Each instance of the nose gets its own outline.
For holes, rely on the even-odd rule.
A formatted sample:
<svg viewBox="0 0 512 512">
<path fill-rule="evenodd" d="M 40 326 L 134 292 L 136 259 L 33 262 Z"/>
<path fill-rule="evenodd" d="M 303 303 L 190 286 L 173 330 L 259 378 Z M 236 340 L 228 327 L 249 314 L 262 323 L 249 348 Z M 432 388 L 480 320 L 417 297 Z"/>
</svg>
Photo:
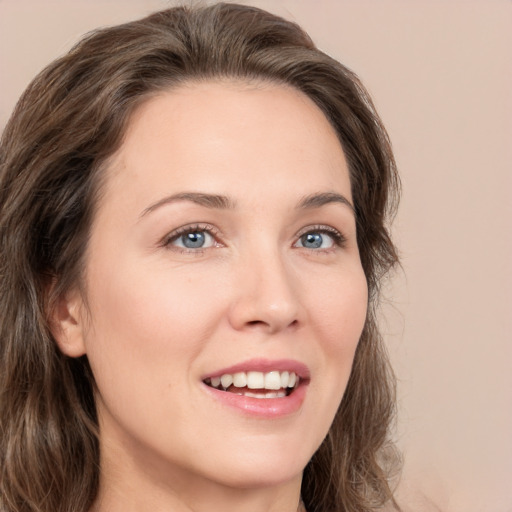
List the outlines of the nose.
<svg viewBox="0 0 512 512">
<path fill-rule="evenodd" d="M 290 328 L 296 328 L 301 321 L 301 311 L 297 280 L 291 271 L 276 253 L 269 255 L 260 255 L 242 263 L 235 275 L 235 282 L 233 283 L 234 295 L 229 314 L 229 322 L 235 330 L 259 330 L 267 334 L 272 334 Z"/>
</svg>

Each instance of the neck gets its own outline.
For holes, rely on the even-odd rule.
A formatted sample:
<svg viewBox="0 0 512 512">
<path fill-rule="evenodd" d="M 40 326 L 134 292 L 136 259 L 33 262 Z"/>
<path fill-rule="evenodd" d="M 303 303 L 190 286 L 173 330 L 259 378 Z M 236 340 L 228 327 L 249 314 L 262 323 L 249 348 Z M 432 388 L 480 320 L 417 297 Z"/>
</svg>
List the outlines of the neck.
<svg viewBox="0 0 512 512">
<path fill-rule="evenodd" d="M 300 500 L 299 493 L 294 490 L 285 488 L 276 488 L 252 490 L 248 489 L 232 489 L 216 486 L 215 490 L 210 486 L 203 486 L 196 489 L 195 493 L 183 492 L 183 488 L 178 491 L 169 488 L 165 489 L 146 484 L 145 489 L 140 486 L 135 487 L 122 485 L 118 483 L 117 487 L 102 485 L 97 499 L 90 512 L 167 512 L 171 510 L 175 512 L 238 512 L 242 510 L 246 512 L 306 512 Z"/>
<path fill-rule="evenodd" d="M 90 512 L 172 512 L 243 512 L 305 512 L 300 503 L 301 474 L 283 483 L 271 484 L 261 482 L 243 486 L 230 484 L 230 482 L 214 481 L 181 471 L 159 468 L 154 472 L 146 466 L 131 464 L 126 459 L 122 465 L 117 461 L 102 460 L 99 494 Z"/>
</svg>

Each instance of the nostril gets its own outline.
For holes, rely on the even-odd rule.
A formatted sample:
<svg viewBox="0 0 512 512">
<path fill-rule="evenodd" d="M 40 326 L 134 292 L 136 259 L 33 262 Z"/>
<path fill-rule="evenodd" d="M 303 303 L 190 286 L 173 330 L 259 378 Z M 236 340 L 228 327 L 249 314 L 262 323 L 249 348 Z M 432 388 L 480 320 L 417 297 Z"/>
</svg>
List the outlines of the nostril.
<svg viewBox="0 0 512 512">
<path fill-rule="evenodd" d="M 278 329 L 277 330 L 288 327 L 296 328 L 299 324 L 298 320 L 295 319 L 287 325 L 281 325 L 280 327 L 276 326 L 271 322 L 266 322 L 262 320 L 254 320 L 246 322 L 246 326 L 250 327 L 259 328 L 264 328 L 272 330 Z"/>
</svg>

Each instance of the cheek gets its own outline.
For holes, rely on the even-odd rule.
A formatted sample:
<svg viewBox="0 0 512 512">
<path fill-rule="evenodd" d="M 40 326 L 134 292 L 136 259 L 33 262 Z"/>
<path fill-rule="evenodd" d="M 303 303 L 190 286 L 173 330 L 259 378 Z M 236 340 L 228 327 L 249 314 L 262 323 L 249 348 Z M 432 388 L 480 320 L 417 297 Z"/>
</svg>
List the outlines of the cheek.
<svg viewBox="0 0 512 512">
<path fill-rule="evenodd" d="M 93 309 L 92 316 L 96 332 L 108 332 L 114 339 L 120 336 L 130 339 L 143 332 L 145 341 L 140 348 L 146 350 L 147 345 L 158 344 L 159 339 L 167 344 L 170 339 L 182 334 L 185 338 L 201 325 L 197 320 L 199 316 L 203 317 L 208 305 L 213 312 L 215 304 L 211 303 L 211 298 L 205 291 L 205 279 L 178 269 L 171 268 L 161 263 L 116 260 L 116 265 L 91 266 L 95 271 L 89 275 L 90 302 Z"/>
<path fill-rule="evenodd" d="M 324 293 L 316 298 L 318 312 L 314 321 L 314 326 L 321 334 L 322 345 L 321 358 L 321 366 L 325 372 L 324 378 L 318 380 L 319 385 L 324 386 L 320 394 L 325 398 L 325 407 L 333 416 L 344 393 L 351 371 L 356 349 L 365 324 L 367 311 L 368 295 L 366 279 L 362 270 L 357 269 L 352 272 L 344 275 L 337 280 L 337 286 L 331 286 L 325 289 Z"/>
<path fill-rule="evenodd" d="M 204 276 L 199 273 L 192 279 L 183 272 L 168 272 L 151 265 L 125 265 L 118 261 L 118 265 L 107 268 L 96 267 L 96 273 L 90 275 L 90 301 L 92 322 L 88 330 L 86 343 L 88 356 L 98 389 L 97 403 L 102 425 L 108 438 L 112 436 L 112 426 L 124 436 L 127 432 L 130 440 L 143 436 L 145 431 L 170 454 L 179 449 L 174 444 L 184 436 L 180 425 L 193 424 L 194 419 L 190 407 L 190 394 L 197 386 L 196 360 L 204 351 L 219 322 L 219 313 L 216 302 L 211 300 L 211 295 L 204 292 Z M 174 425 L 171 418 L 181 417 L 184 421 Z"/>
<path fill-rule="evenodd" d="M 201 352 L 209 336 L 217 324 L 218 316 L 210 297 L 199 289 L 202 281 L 198 278 L 191 281 L 184 273 L 162 271 L 141 266 L 127 265 L 118 261 L 118 266 L 104 267 L 97 266 L 89 278 L 91 292 L 89 298 L 92 322 L 86 334 L 87 353 L 101 393 L 119 393 L 133 396 L 142 393 L 144 389 L 153 389 L 153 393 L 167 392 L 169 388 L 184 384 L 184 380 L 193 378 L 187 371 L 193 361 Z"/>
<path fill-rule="evenodd" d="M 365 322 L 367 312 L 368 298 L 367 282 L 363 270 L 357 266 L 352 270 L 339 275 L 332 275 L 312 300 L 311 307 L 317 310 L 317 327 L 325 333 L 324 337 L 329 340 L 329 345 L 333 351 L 348 349 L 352 346 L 357 344 Z"/>
</svg>

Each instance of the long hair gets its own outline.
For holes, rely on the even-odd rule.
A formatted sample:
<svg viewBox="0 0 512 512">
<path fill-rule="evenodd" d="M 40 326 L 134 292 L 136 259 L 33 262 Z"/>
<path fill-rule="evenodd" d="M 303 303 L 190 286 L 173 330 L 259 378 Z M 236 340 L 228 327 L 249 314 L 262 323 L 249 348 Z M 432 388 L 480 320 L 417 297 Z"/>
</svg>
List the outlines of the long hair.
<svg viewBox="0 0 512 512">
<path fill-rule="evenodd" d="M 336 130 L 348 163 L 356 215 L 358 246 L 369 289 L 368 313 L 345 394 L 327 437 L 305 469 L 301 494 L 309 512 L 371 511 L 392 500 L 388 476 L 390 457 L 388 431 L 394 412 L 394 380 L 374 318 L 383 276 L 399 261 L 387 229 L 398 198 L 399 184 L 389 139 L 369 96 L 354 73 L 316 48 L 307 34 L 298 25 L 253 7 L 222 3 L 204 7 L 178 7 L 158 12 L 144 19 L 90 33 L 67 54 L 44 69 L 26 89 L 4 131 L 0 146 L 0 512 L 87 512 L 97 494 L 99 478 L 99 449 L 96 412 L 93 396 L 94 380 L 85 356 L 75 359 L 64 356 L 58 349 L 49 326 L 49 314 L 56 298 L 80 281 L 91 219 L 108 159 L 122 143 L 124 132 L 134 109 L 154 93 L 187 83 L 214 79 L 261 80 L 294 87 L 313 100 Z"/>
</svg>

